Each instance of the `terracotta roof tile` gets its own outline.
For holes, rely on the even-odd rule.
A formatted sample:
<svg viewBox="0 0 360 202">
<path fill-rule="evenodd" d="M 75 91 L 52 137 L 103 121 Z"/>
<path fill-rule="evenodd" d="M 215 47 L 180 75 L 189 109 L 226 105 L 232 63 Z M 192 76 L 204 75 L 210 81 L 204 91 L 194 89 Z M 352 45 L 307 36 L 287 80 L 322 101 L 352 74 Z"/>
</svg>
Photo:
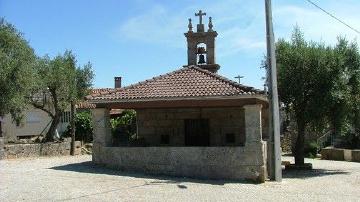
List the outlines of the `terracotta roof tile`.
<svg viewBox="0 0 360 202">
<path fill-rule="evenodd" d="M 98 90 L 93 90 L 92 94 L 86 97 L 89 100 L 121 100 L 144 99 L 176 98 L 204 97 L 219 96 L 229 96 L 248 95 L 263 94 L 263 91 L 239 84 L 226 78 L 196 66 L 188 66 L 178 70 L 162 75 L 123 88 L 111 89 L 110 88 Z"/>
<path fill-rule="evenodd" d="M 75 107 L 78 109 L 92 109 L 96 108 L 96 105 L 88 102 L 89 101 L 83 101 L 78 103 L 77 103 Z"/>
</svg>

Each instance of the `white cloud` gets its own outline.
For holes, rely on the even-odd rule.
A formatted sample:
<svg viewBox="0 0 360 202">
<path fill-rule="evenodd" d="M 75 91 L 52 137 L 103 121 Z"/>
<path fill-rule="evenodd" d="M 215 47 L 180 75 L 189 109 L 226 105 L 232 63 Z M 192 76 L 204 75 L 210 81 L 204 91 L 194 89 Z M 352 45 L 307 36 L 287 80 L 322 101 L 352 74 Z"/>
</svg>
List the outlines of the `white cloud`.
<svg viewBox="0 0 360 202">
<path fill-rule="evenodd" d="M 172 46 L 178 47 L 183 44 L 177 42 L 180 42 L 180 38 L 183 40 L 181 33 L 186 30 L 186 19 L 182 18 L 182 20 L 179 15 L 174 15 L 169 12 L 166 8 L 160 5 L 156 5 L 151 8 L 148 12 L 138 16 L 131 18 L 123 24 L 121 26 L 119 31 L 122 38 L 126 40 L 134 40 L 146 42 L 151 43 L 155 43 L 166 44 Z"/>
<path fill-rule="evenodd" d="M 306 38 L 309 40 L 318 41 L 322 41 L 326 43 L 335 44 L 339 35 L 347 37 L 349 40 L 353 40 L 355 38 L 359 38 L 359 35 L 352 30 L 343 25 L 321 11 L 315 8 L 304 7 L 294 6 L 286 5 L 288 6 L 282 6 L 275 9 L 274 10 L 275 33 L 277 34 L 277 37 L 290 38 L 293 27 L 297 24 L 304 33 Z M 346 10 L 352 6 L 347 4 L 342 4 L 342 6 L 336 8 L 338 14 L 342 14 L 340 18 L 355 27 L 360 27 L 360 13 L 345 13 L 341 11 Z"/>
<path fill-rule="evenodd" d="M 239 52 L 246 51 L 246 52 L 264 48 L 265 45 L 263 33 L 264 27 L 260 32 L 256 29 L 259 22 L 259 17 L 261 17 L 260 24 L 263 19 L 263 13 L 259 13 L 258 4 L 251 1 L 241 1 L 227 0 L 219 2 L 206 4 L 206 7 L 193 5 L 185 8 L 180 9 L 175 12 L 169 10 L 165 7 L 161 5 L 156 5 L 151 8 L 147 12 L 129 19 L 120 26 L 120 35 L 122 40 L 132 40 L 163 45 L 185 49 L 185 38 L 182 33 L 187 32 L 187 18 L 192 17 L 194 29 L 199 20 L 193 15 L 198 8 L 203 8 L 207 13 L 207 17 L 212 15 L 215 30 L 217 30 L 219 34 L 217 41 L 219 57 L 235 54 Z M 252 8 L 250 10 L 246 8 Z M 204 21 L 207 23 L 207 19 Z"/>
<path fill-rule="evenodd" d="M 219 34 L 217 41 L 217 52 L 219 57 L 228 56 L 243 53 L 253 53 L 260 54 L 264 53 L 266 49 L 265 38 L 265 21 L 264 6 L 262 1 L 234 0 L 224 0 L 210 3 L 201 6 L 195 3 L 190 6 L 173 11 L 164 6 L 159 4 L 152 7 L 146 12 L 129 19 L 121 25 L 119 34 L 123 40 L 130 40 L 156 44 L 185 49 L 185 38 L 182 33 L 187 32 L 187 17 L 193 18 L 193 26 L 196 27 L 197 21 L 193 13 L 199 8 L 203 8 L 209 16 L 213 16 L 215 29 Z M 299 3 L 285 1 L 285 3 L 280 1 L 273 4 L 273 14 L 275 37 L 290 38 L 294 25 L 298 24 L 308 40 L 321 41 L 328 43 L 334 44 L 338 35 L 346 36 L 349 39 L 360 38 L 356 33 L 305 2 Z M 339 17 L 353 26 L 360 29 L 360 12 L 355 12 L 354 5 L 348 3 L 332 1 L 331 5 L 339 16 Z M 357 3 L 357 8 L 360 8 L 360 3 Z"/>
<path fill-rule="evenodd" d="M 266 47 L 265 40 L 264 36 L 260 36 L 255 34 L 252 34 L 254 28 L 251 27 L 247 29 L 243 29 L 235 27 L 234 27 L 221 32 L 221 34 L 219 37 L 218 53 L 219 57 L 232 55 L 240 52 L 252 52 L 261 50 L 265 50 Z"/>
</svg>

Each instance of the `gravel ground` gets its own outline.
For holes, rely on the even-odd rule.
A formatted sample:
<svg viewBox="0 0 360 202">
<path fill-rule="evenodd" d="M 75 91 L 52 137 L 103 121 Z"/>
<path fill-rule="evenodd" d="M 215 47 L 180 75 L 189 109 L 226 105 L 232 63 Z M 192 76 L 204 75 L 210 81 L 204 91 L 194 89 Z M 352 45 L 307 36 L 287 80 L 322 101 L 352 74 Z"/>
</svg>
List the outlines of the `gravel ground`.
<svg viewBox="0 0 360 202">
<path fill-rule="evenodd" d="M 5 160 L 0 161 L 0 201 L 91 201 L 221 201 L 349 201 L 360 201 L 360 163 L 334 161 L 316 160 L 307 159 L 306 162 L 313 163 L 314 171 L 284 171 L 283 183 L 269 182 L 261 184 L 254 184 L 242 182 L 216 181 L 141 175 L 121 172 L 92 165 L 91 156 L 85 155 L 84 156 Z M 284 157 L 288 161 L 290 157 Z"/>
</svg>

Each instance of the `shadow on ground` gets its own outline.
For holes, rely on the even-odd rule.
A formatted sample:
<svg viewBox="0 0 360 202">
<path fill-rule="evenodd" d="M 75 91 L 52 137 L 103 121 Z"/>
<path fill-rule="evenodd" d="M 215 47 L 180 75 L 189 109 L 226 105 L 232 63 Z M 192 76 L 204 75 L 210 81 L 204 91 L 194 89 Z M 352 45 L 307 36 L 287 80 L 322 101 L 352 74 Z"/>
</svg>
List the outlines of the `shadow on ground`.
<svg viewBox="0 0 360 202">
<path fill-rule="evenodd" d="M 234 181 L 228 180 L 221 180 L 199 179 L 182 177 L 170 176 L 161 175 L 143 174 L 139 172 L 127 172 L 106 167 L 94 164 L 91 160 L 86 162 L 76 163 L 53 167 L 49 168 L 50 169 L 64 171 L 80 172 L 83 173 L 102 174 L 120 176 L 132 177 L 139 178 L 147 178 L 153 180 L 144 184 L 145 185 L 149 185 L 172 184 L 177 184 L 177 187 L 181 189 L 187 189 L 186 185 L 181 185 L 181 183 L 188 182 L 192 183 L 196 183 L 216 185 L 222 185 L 231 183 L 254 184 L 258 184 L 252 181 L 242 180 L 238 180 Z"/>
<path fill-rule="evenodd" d="M 305 178 L 318 177 L 336 175 L 346 175 L 351 173 L 344 171 L 340 170 L 336 170 L 318 169 L 313 169 L 311 170 L 283 170 L 283 178 Z"/>
<path fill-rule="evenodd" d="M 85 173 L 100 174 L 131 177 L 140 178 L 148 178 L 154 180 L 143 184 L 146 185 L 173 184 L 177 184 L 178 188 L 182 189 L 186 189 L 186 186 L 180 184 L 185 182 L 206 184 L 217 185 L 222 185 L 232 183 L 257 184 L 253 182 L 244 180 L 241 181 L 221 180 L 197 179 L 172 176 L 158 175 L 143 174 L 138 172 L 127 172 L 106 167 L 98 165 L 92 163 L 92 161 L 88 161 L 86 162 L 69 164 L 61 166 L 52 167 L 48 169 L 64 171 L 68 171 Z M 283 178 L 302 178 L 302 179 L 314 177 L 319 177 L 333 175 L 345 175 L 350 173 L 339 170 L 315 169 L 311 170 L 283 170 Z"/>
</svg>

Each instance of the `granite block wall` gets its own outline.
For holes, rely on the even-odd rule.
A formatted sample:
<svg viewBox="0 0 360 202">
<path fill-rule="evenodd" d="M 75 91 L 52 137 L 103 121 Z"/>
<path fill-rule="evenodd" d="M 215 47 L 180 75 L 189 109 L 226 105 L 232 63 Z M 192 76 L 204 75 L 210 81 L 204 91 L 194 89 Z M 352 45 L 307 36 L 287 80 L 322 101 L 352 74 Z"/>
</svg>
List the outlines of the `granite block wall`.
<svg viewBox="0 0 360 202">
<path fill-rule="evenodd" d="M 210 139 L 210 146 L 240 146 L 244 145 L 245 141 L 244 118 L 244 109 L 230 107 L 232 108 L 188 108 L 166 109 L 137 109 L 138 129 L 138 136 L 144 138 L 147 144 L 151 146 L 160 146 L 161 135 L 169 135 L 169 146 L 185 146 L 185 132 L 184 119 L 209 119 Z M 226 134 L 230 133 L 235 135 L 235 143 L 226 143 Z"/>
<path fill-rule="evenodd" d="M 5 144 L 4 146 L 3 157 L 8 159 L 17 158 L 37 157 L 42 156 L 55 156 L 70 155 L 70 142 L 62 142 L 60 143 L 47 143 L 25 144 Z M 81 142 L 76 140 L 75 145 L 75 154 L 77 155 L 81 154 Z"/>
<path fill-rule="evenodd" d="M 266 142 L 258 142 L 260 143 L 248 144 L 244 147 L 99 147 L 97 151 L 92 154 L 95 155 L 94 163 L 101 164 L 109 167 L 126 171 L 142 172 L 143 173 L 156 174 L 207 179 L 234 180 L 250 180 L 256 182 L 264 182 L 267 177 L 265 158 L 266 146 Z"/>
</svg>

